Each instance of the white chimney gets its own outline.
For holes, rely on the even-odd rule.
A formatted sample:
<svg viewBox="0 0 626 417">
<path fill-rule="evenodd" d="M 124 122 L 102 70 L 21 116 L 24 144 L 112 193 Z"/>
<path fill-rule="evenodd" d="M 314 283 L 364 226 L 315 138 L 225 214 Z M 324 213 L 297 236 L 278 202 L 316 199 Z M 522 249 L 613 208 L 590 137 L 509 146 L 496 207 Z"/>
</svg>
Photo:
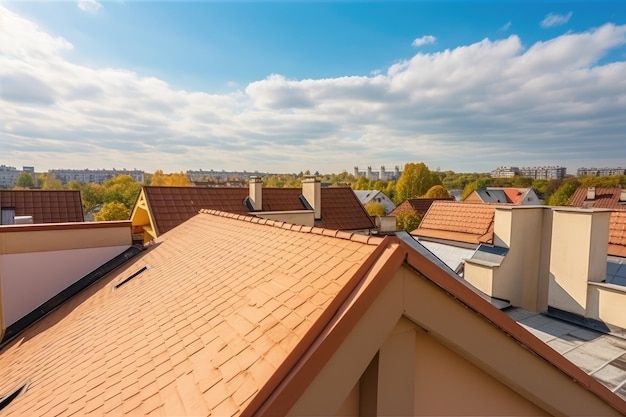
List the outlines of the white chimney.
<svg viewBox="0 0 626 417">
<path fill-rule="evenodd" d="M 620 196 L 619 201 L 622 202 L 626 202 L 626 189 L 622 188 L 620 191 Z"/>
<path fill-rule="evenodd" d="M 321 219 L 321 182 L 313 176 L 306 176 L 302 182 L 302 192 L 303 196 L 307 201 L 314 211 L 314 217 L 316 220 Z"/>
<path fill-rule="evenodd" d="M 249 199 L 251 203 L 254 210 L 262 210 L 262 190 L 263 184 L 261 178 L 256 176 L 251 176 L 249 180 Z"/>
<path fill-rule="evenodd" d="M 588 187 L 587 192 L 587 200 L 595 200 L 596 193 L 595 192 L 595 187 Z"/>
</svg>

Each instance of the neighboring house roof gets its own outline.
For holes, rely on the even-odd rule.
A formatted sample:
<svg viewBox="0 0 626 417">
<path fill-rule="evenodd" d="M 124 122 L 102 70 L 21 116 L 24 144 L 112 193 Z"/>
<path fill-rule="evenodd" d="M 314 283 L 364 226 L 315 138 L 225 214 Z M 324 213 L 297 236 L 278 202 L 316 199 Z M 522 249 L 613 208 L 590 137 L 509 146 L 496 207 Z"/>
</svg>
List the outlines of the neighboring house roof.
<svg viewBox="0 0 626 417">
<path fill-rule="evenodd" d="M 363 205 L 373 202 L 381 204 L 384 206 L 386 215 L 396 208 L 394 203 L 390 200 L 388 196 L 381 191 L 377 190 L 353 190 L 355 194 L 359 200 Z"/>
<path fill-rule="evenodd" d="M 624 209 L 626 209 L 626 202 L 622 201 L 620 203 L 621 188 L 617 187 L 610 187 L 606 188 L 600 187 L 592 187 L 594 196 L 593 198 L 588 198 L 589 187 L 579 187 L 574 193 L 571 198 L 570 206 L 590 208 Z"/>
<path fill-rule="evenodd" d="M 422 219 L 434 201 L 453 201 L 453 198 L 414 198 L 412 199 L 408 199 L 403 202 L 394 209 L 389 215 L 394 216 L 407 210 L 411 210 L 420 216 Z"/>
<path fill-rule="evenodd" d="M 452 367 L 433 369 L 435 373 L 447 372 L 449 379 L 439 379 L 447 397 L 452 386 L 478 393 L 471 381 L 456 382 L 457 366 L 472 366 L 470 375 L 497 381 L 506 389 L 507 399 L 519 395 L 529 409 L 562 415 L 616 415 L 626 412 L 625 402 L 490 304 L 450 272 L 408 235 L 382 238 L 279 223 L 257 218 L 209 211 L 199 214 L 164 236 L 125 266 L 98 282 L 38 322 L 0 352 L 0 394 L 28 379 L 31 387 L 2 410 L 7 415 L 161 414 L 168 415 L 285 415 L 305 410 L 316 416 L 339 396 L 339 406 L 369 368 L 368 363 L 397 363 L 395 377 L 413 381 L 413 388 L 388 395 L 393 404 L 422 395 L 426 403 L 431 383 L 406 373 L 407 362 L 393 361 L 394 344 L 401 340 L 407 346 L 439 346 L 440 358 L 456 358 Z M 416 350 L 402 351 L 418 373 L 424 371 L 435 358 Z M 482 392 L 483 398 L 472 405 L 492 407 L 487 392 Z M 429 401 L 436 407 L 455 407 L 454 402 Z M 146 266 L 150 266 L 118 288 L 113 287 Z M 392 341 L 381 350 L 381 342 L 391 337 Z M 335 359 L 350 366 L 336 366 Z M 506 399 L 495 402 L 506 406 Z"/>
<path fill-rule="evenodd" d="M 626 211 L 615 211 L 611 213 L 609 229 L 609 239 L 608 254 L 613 256 L 626 257 Z"/>
<path fill-rule="evenodd" d="M 195 215 L 202 209 L 212 209 L 237 214 L 251 214 L 244 201 L 249 194 L 248 188 L 224 188 L 143 186 L 139 199 L 145 199 L 155 228 L 158 236 L 167 232 Z M 321 219 L 316 225 L 329 229 L 342 230 L 354 230 L 375 228 L 374 223 L 350 188 L 343 187 L 321 188 Z M 302 191 L 297 188 L 263 188 L 262 211 L 293 211 L 306 209 L 300 198 Z"/>
<path fill-rule="evenodd" d="M 431 206 L 418 227 L 411 234 L 421 238 L 431 238 L 472 244 L 493 243 L 493 227 L 496 205 L 475 203 L 471 204 L 457 202 L 435 201 Z"/>
<path fill-rule="evenodd" d="M 496 187 L 488 187 L 485 189 L 480 189 L 476 190 L 465 199 L 464 202 L 469 203 L 479 202 L 488 203 L 498 203 L 518 205 L 523 205 L 527 200 L 537 204 L 539 201 L 534 192 L 531 188 Z"/>
<path fill-rule="evenodd" d="M 32 216 L 34 224 L 45 223 L 83 222 L 84 218 L 81 200 L 80 192 L 76 190 L 0 190 L 0 208 L 4 209 L 11 208 L 15 209 L 15 216 Z"/>
</svg>

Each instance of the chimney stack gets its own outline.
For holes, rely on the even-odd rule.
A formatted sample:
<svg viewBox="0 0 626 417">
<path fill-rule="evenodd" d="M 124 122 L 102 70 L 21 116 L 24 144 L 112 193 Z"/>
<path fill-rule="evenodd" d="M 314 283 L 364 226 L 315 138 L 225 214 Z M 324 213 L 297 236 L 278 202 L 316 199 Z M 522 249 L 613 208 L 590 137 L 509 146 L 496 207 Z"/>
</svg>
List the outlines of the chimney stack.
<svg viewBox="0 0 626 417">
<path fill-rule="evenodd" d="M 303 196 L 307 201 L 314 211 L 314 218 L 317 220 L 321 219 L 321 184 L 320 180 L 315 178 L 315 176 L 306 176 L 302 182 L 302 192 Z"/>
<path fill-rule="evenodd" d="M 586 199 L 589 200 L 595 200 L 596 195 L 595 191 L 595 187 L 588 187 L 587 191 L 587 195 Z"/>
<path fill-rule="evenodd" d="M 258 211 L 262 210 L 262 190 L 263 184 L 261 178 L 256 176 L 251 176 L 249 180 L 249 199 L 251 203 L 254 210 Z"/>
<path fill-rule="evenodd" d="M 626 202 L 626 189 L 622 188 L 620 191 L 620 195 L 619 202 Z"/>
</svg>

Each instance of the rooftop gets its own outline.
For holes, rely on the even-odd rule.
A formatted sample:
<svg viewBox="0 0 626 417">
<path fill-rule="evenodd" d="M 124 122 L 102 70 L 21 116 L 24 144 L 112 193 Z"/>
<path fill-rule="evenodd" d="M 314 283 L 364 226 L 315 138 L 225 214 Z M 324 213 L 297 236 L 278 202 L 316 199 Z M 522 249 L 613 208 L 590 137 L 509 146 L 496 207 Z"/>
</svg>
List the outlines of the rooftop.
<svg viewBox="0 0 626 417">
<path fill-rule="evenodd" d="M 15 216 L 32 216 L 34 224 L 43 223 L 84 222 L 84 217 L 82 207 L 80 192 L 75 190 L 0 190 L 0 209 L 15 209 Z"/>
</svg>

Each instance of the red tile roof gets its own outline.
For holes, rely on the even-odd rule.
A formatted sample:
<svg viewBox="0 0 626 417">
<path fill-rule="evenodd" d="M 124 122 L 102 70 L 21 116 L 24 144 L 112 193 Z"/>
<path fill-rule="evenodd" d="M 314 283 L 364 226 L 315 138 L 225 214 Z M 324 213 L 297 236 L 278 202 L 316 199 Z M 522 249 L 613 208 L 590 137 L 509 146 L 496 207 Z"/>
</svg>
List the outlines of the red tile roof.
<svg viewBox="0 0 626 417">
<path fill-rule="evenodd" d="M 590 208 L 626 209 L 626 202 L 620 202 L 621 189 L 617 187 L 611 187 L 607 188 L 597 187 L 595 189 L 595 198 L 590 200 L 587 199 L 587 195 L 588 187 L 579 187 L 572 196 L 570 206 Z"/>
<path fill-rule="evenodd" d="M 493 228 L 496 205 L 490 204 L 470 203 L 437 201 L 433 203 L 421 222 L 418 228 L 410 234 L 424 238 L 433 238 L 475 244 L 493 242 Z"/>
<path fill-rule="evenodd" d="M 422 218 L 426 213 L 434 201 L 453 201 L 453 198 L 416 198 L 412 199 L 408 199 L 403 202 L 394 209 L 389 215 L 394 216 L 398 214 L 410 209 L 417 214 Z"/>
<path fill-rule="evenodd" d="M 540 357 L 548 363 L 545 369 L 563 373 L 566 384 L 578 384 L 618 410 L 626 411 L 625 402 L 490 304 L 423 253 L 395 237 L 380 238 L 274 222 L 268 220 L 210 211 L 200 214 L 160 238 L 146 252 L 55 310 L 0 351 L 0 393 L 5 393 L 28 378 L 31 387 L 3 410 L 4 415 L 149 415 L 215 415 L 224 416 L 261 414 L 282 415 L 275 410 L 288 410 L 299 397 L 290 395 L 308 384 L 344 338 L 395 276 L 404 263 L 419 273 L 419 278 L 436 284 L 428 287 L 446 292 L 465 307 L 455 311 L 477 317 L 523 347 L 514 351 Z M 148 264 L 149 268 L 116 290 L 113 286 Z M 393 286 L 390 293 L 403 300 L 402 286 Z M 403 273 L 400 283 L 408 282 L 409 276 Z"/>
<path fill-rule="evenodd" d="M 15 216 L 32 216 L 34 224 L 47 223 L 84 222 L 84 217 L 82 207 L 80 192 L 73 190 L 0 190 L 0 208 L 15 208 Z"/>
<path fill-rule="evenodd" d="M 613 256 L 626 257 L 626 211 L 615 211 L 611 213 L 609 232 L 609 241 L 608 254 Z"/>
<path fill-rule="evenodd" d="M 166 187 L 156 186 L 144 186 L 143 190 L 156 228 L 159 235 L 167 232 L 195 215 L 202 209 L 212 209 L 237 214 L 250 214 L 244 200 L 249 194 L 249 190 L 245 188 Z M 338 230 L 374 229 L 375 225 L 352 190 L 352 188 L 321 188 L 321 220 L 315 224 L 320 227 Z M 293 211 L 306 209 L 299 197 L 302 193 L 301 189 L 293 188 L 263 188 L 263 211 Z"/>
</svg>

